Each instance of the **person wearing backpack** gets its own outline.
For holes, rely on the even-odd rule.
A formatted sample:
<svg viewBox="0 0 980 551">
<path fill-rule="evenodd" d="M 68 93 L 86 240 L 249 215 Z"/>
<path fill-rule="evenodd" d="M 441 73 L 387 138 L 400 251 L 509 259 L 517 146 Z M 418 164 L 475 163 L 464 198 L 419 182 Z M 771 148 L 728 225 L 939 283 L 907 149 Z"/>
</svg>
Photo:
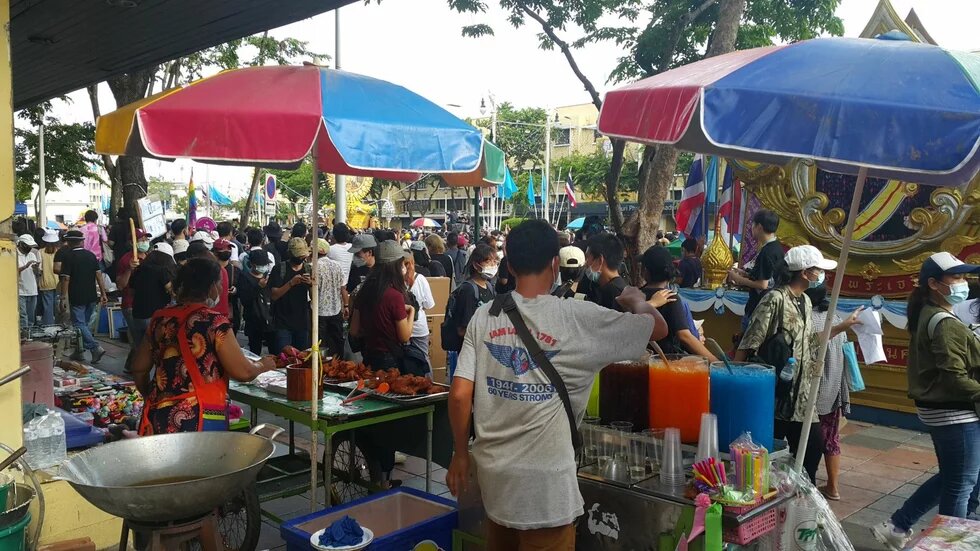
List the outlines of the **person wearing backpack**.
<svg viewBox="0 0 980 551">
<path fill-rule="evenodd" d="M 471 254 L 464 272 L 466 277 L 451 295 L 447 304 L 446 315 L 441 330 L 443 349 L 447 351 L 448 375 L 450 382 L 455 371 L 459 351 L 462 347 L 463 339 L 468 323 L 479 307 L 492 301 L 496 295 L 491 281 L 497 272 L 498 264 L 494 251 L 487 244 L 478 244 Z"/>
<path fill-rule="evenodd" d="M 917 286 L 909 296 L 907 310 L 910 338 L 907 368 L 908 396 L 915 401 L 918 417 L 928 427 L 938 461 L 939 472 L 922 484 L 888 520 L 872 527 L 873 537 L 893 550 L 903 549 L 912 537 L 912 526 L 926 513 L 938 504 L 938 514 L 964 518 L 976 508 L 978 476 L 980 472 L 980 384 L 977 371 L 980 366 L 980 341 L 970 328 L 952 314 L 953 307 L 968 299 L 969 291 L 966 275 L 980 273 L 980 266 L 966 264 L 947 252 L 939 252 L 929 257 L 922 265 Z"/>
<path fill-rule="evenodd" d="M 803 463 L 811 482 L 816 483 L 816 473 L 823 454 L 823 440 L 817 419 L 808 427 L 803 426 L 810 389 L 809 382 L 817 368 L 815 358 L 820 336 L 813 331 L 812 306 L 804 291 L 809 288 L 823 284 L 826 270 L 834 270 L 838 263 L 825 259 L 818 249 L 809 245 L 790 248 L 780 270 L 776 272 L 776 287 L 764 295 L 753 313 L 735 356 L 736 361 L 750 360 L 773 366 L 777 376 L 774 433 L 776 439 L 786 438 L 792 454 L 796 455 L 803 430 L 809 431 L 809 440 Z M 788 382 L 779 376 L 790 359 L 795 359 L 797 368 Z M 835 326 L 832 337 L 844 329 Z"/>
<path fill-rule="evenodd" d="M 578 486 L 575 447 L 593 379 L 607 363 L 640 358 L 649 341 L 664 338 L 667 329 L 663 319 L 636 288 L 627 288 L 620 297 L 620 304 L 632 313 L 622 313 L 582 300 L 566 300 L 551 295 L 559 270 L 558 233 L 544 220 L 529 220 L 514 228 L 506 242 L 509 271 L 517 280 L 516 291 L 500 295 L 488 306 L 478 309 L 469 322 L 449 398 L 449 414 L 454 440 L 454 453 L 445 480 L 454 497 L 466 490 L 471 458 L 475 464 L 487 520 L 486 549 L 492 551 L 528 549 L 569 550 L 575 549 L 575 519 L 584 514 L 584 503 Z M 469 445 L 471 424 L 475 433 L 470 456 Z M 474 250 L 474 255 L 486 254 L 481 245 Z"/>
<path fill-rule="evenodd" d="M 657 308 L 669 327 L 668 336 L 657 342 L 666 354 L 694 354 L 707 358 L 709 362 L 719 361 L 705 346 L 697 335 L 692 332 L 688 323 L 688 316 L 683 300 L 667 287 L 678 275 L 670 251 L 659 245 L 653 245 L 643 253 L 640 261 L 642 273 L 646 285 L 642 288 L 647 300 L 655 299 L 659 303 L 664 303 Z"/>
</svg>

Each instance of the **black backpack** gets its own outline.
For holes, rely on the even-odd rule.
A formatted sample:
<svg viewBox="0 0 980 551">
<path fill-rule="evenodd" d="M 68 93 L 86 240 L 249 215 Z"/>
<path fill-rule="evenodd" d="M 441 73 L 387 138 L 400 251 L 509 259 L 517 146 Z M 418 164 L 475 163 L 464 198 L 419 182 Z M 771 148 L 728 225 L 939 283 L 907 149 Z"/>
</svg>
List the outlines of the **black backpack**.
<svg viewBox="0 0 980 551">
<path fill-rule="evenodd" d="M 777 319 L 776 331 L 764 340 L 750 361 L 769 365 L 774 368 L 776 376 L 776 385 L 775 394 L 777 415 L 787 419 L 791 419 L 795 406 L 800 384 L 804 378 L 802 373 L 796 373 L 796 383 L 783 381 L 779 376 L 789 359 L 794 356 L 794 341 L 791 335 L 785 329 L 783 325 L 783 319 L 785 304 L 785 298 L 783 298 L 776 313 Z M 802 364 L 798 364 L 797 371 L 802 370 Z"/>
<path fill-rule="evenodd" d="M 476 301 L 479 302 L 479 289 L 477 285 L 470 281 L 463 281 L 458 288 L 451 293 L 447 302 L 444 320 L 440 327 L 442 349 L 446 351 L 451 351 L 460 352 L 463 342 L 463 337 L 458 334 L 459 324 L 457 319 L 458 299 L 459 295 L 464 292 L 469 293 L 471 288 Z"/>
</svg>

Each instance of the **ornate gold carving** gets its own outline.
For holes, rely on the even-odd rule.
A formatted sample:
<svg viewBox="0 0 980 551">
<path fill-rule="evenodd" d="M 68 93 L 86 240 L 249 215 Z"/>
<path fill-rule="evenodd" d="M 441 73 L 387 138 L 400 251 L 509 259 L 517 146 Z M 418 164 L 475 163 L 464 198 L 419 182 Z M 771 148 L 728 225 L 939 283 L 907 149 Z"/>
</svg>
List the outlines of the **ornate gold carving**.
<svg viewBox="0 0 980 551">
<path fill-rule="evenodd" d="M 864 265 L 859 273 L 865 281 L 874 281 L 881 275 L 881 271 L 878 265 L 873 262 L 869 262 Z"/>
<path fill-rule="evenodd" d="M 790 235 L 786 236 L 780 236 L 779 238 L 781 243 L 785 246 L 790 248 L 798 246 L 807 245 L 811 244 L 809 240 L 806 237 L 798 235 Z"/>
<path fill-rule="evenodd" d="M 701 258 L 704 273 L 705 283 L 709 289 L 714 289 L 723 285 L 727 277 L 728 270 L 732 267 L 734 260 L 730 249 L 721 237 L 720 222 L 716 222 L 714 236 L 711 242 L 703 253 Z"/>
<path fill-rule="evenodd" d="M 829 201 L 826 195 L 817 191 L 815 187 L 816 167 L 812 161 L 796 160 L 783 167 L 768 167 L 739 162 L 735 164 L 737 174 L 745 183 L 746 188 L 756 195 L 764 206 L 775 211 L 782 219 L 799 224 L 810 242 L 816 243 L 823 248 L 840 250 L 846 218 L 845 210 L 838 208 L 828 209 Z M 854 241 L 851 246 L 851 254 L 856 257 L 888 259 L 904 270 L 910 270 L 904 263 L 913 263 L 916 259 L 894 260 L 895 256 L 903 256 L 923 250 L 949 250 L 955 253 L 961 251 L 968 239 L 963 234 L 977 233 L 980 216 L 980 177 L 976 177 L 964 191 L 948 188 L 934 188 L 930 195 L 929 206 L 912 209 L 905 223 L 915 231 L 911 236 L 893 241 Z M 919 184 L 904 183 L 902 191 L 909 196 L 921 190 Z M 785 242 L 787 236 L 783 234 L 779 237 Z"/>
<path fill-rule="evenodd" d="M 910 273 L 917 273 L 920 269 L 922 265 L 933 253 L 929 252 L 925 252 L 911 258 L 903 260 L 901 259 L 892 259 L 892 262 L 904 271 Z"/>
<path fill-rule="evenodd" d="M 976 253 L 968 256 L 965 262 L 969 264 L 980 264 L 980 253 Z"/>
<path fill-rule="evenodd" d="M 954 255 L 958 255 L 965 248 L 975 244 L 980 243 L 980 238 L 966 235 L 955 235 L 941 242 L 941 250 L 944 251 L 949 252 Z"/>
</svg>

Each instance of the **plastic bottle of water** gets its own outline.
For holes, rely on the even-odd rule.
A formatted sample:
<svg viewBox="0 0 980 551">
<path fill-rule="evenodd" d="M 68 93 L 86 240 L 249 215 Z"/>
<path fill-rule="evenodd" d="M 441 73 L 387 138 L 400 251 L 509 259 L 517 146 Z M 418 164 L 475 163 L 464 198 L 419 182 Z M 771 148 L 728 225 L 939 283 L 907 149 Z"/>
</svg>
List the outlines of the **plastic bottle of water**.
<svg viewBox="0 0 980 551">
<path fill-rule="evenodd" d="M 787 360 L 787 362 L 781 371 L 779 375 L 781 380 L 787 382 L 791 382 L 794 378 L 797 367 L 797 359 L 792 357 Z"/>
<path fill-rule="evenodd" d="M 37 425 L 36 420 L 31 420 L 23 427 L 23 435 L 24 445 L 27 450 L 25 457 L 29 465 L 33 468 L 39 468 L 40 464 L 40 444 L 37 433 Z"/>
<path fill-rule="evenodd" d="M 31 463 L 32 467 L 39 468 L 46 468 L 58 465 L 67 458 L 65 427 L 64 421 L 56 411 L 50 411 L 41 417 L 32 421 L 37 423 L 35 429 L 37 454 L 36 463 Z"/>
</svg>

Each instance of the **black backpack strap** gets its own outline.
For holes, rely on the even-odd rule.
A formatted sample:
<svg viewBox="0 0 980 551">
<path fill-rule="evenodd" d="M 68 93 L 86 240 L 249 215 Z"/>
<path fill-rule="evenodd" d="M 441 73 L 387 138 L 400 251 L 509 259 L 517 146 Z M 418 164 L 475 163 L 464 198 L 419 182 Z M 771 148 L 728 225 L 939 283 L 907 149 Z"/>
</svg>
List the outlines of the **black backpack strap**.
<svg viewBox="0 0 980 551">
<path fill-rule="evenodd" d="M 505 312 L 514 326 L 518 336 L 530 354 L 536 365 L 543 370 L 549 380 L 561 398 L 568 420 L 573 448 L 577 452 L 582 446 L 581 436 L 579 432 L 566 385 L 557 371 L 531 334 L 510 292 L 497 295 L 490 308 L 490 316 L 498 317 L 501 311 Z"/>
</svg>

